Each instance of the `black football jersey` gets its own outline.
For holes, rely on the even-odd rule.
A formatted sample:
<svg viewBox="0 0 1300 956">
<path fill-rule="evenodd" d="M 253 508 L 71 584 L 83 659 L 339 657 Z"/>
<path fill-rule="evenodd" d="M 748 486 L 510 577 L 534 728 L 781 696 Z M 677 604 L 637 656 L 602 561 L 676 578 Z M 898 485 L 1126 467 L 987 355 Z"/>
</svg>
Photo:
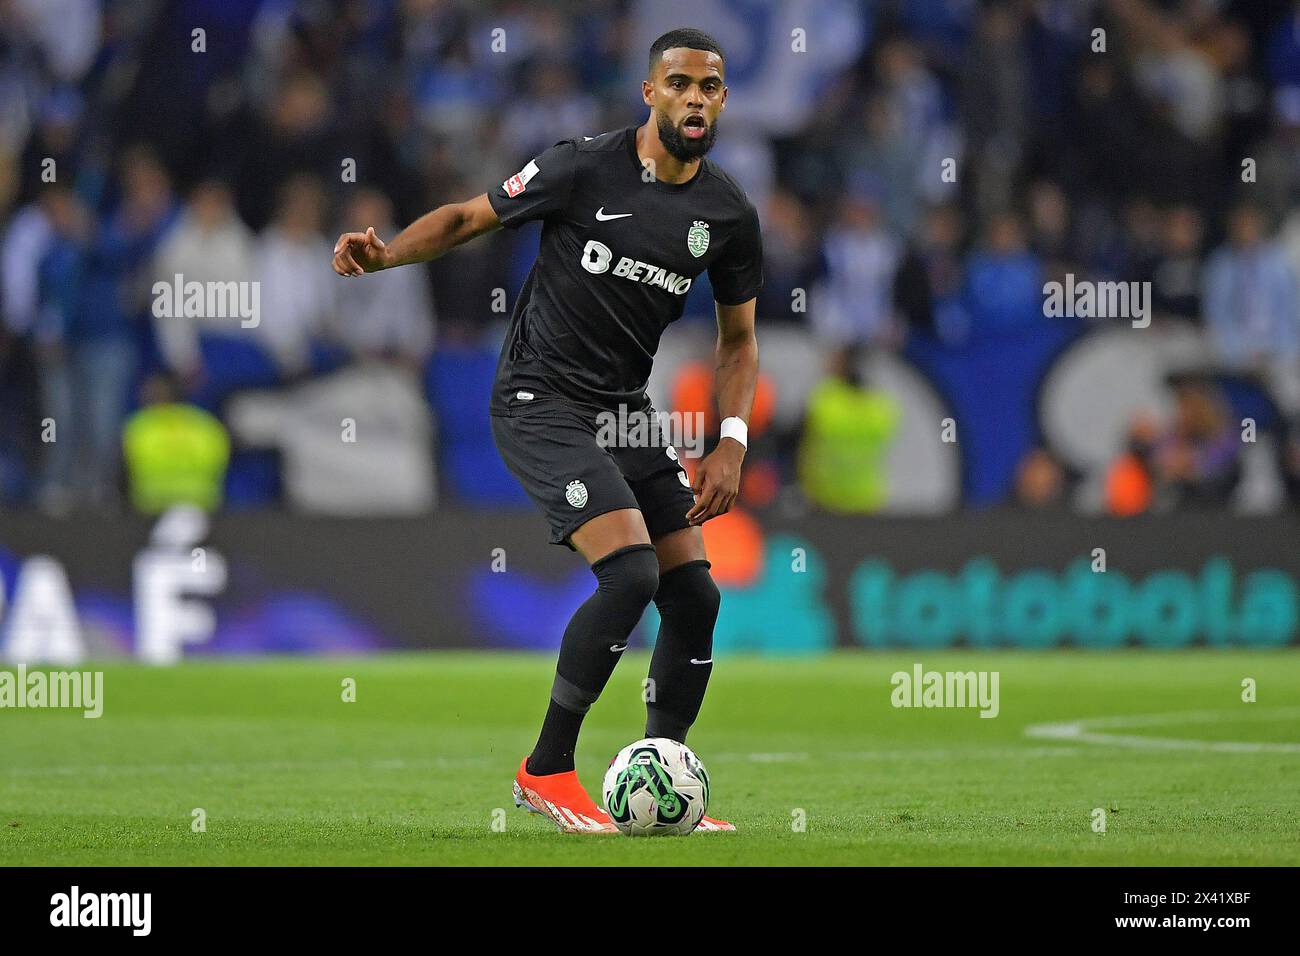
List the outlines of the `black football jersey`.
<svg viewBox="0 0 1300 956">
<path fill-rule="evenodd" d="M 497 369 L 491 404 L 492 414 L 509 415 L 512 409 L 556 399 L 595 410 L 644 410 L 646 385 L 663 329 L 681 316 L 688 289 L 706 269 L 717 302 L 736 305 L 755 297 L 762 284 L 762 250 L 757 212 L 737 182 L 706 157 L 691 181 L 672 185 L 647 176 L 635 149 L 636 126 L 595 136 L 560 141 L 487 194 L 503 226 L 512 228 L 536 218 L 543 221 L 540 250 L 513 311 Z"/>
</svg>

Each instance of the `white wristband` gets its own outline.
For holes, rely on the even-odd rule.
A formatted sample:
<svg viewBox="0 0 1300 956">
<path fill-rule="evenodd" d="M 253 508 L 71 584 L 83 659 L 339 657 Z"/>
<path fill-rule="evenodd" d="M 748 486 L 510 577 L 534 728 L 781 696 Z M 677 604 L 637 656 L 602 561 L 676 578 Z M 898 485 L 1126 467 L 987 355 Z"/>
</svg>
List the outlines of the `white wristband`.
<svg viewBox="0 0 1300 956">
<path fill-rule="evenodd" d="M 725 419 L 721 422 L 720 433 L 720 438 L 732 438 L 747 448 L 747 425 L 741 418 L 734 416 Z"/>
</svg>

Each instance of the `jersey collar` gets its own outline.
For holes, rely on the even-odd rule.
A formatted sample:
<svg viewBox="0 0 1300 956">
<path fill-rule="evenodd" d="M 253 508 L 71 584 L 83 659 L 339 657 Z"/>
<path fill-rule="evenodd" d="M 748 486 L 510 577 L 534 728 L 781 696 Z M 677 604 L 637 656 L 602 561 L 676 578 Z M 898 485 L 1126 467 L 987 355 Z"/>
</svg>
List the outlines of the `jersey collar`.
<svg viewBox="0 0 1300 956">
<path fill-rule="evenodd" d="M 652 179 L 648 184 L 662 191 L 671 192 L 680 192 L 689 188 L 701 178 L 707 159 L 702 158 L 696 173 L 691 179 L 683 183 L 674 184 L 662 181 L 657 178 Z M 633 163 L 638 176 L 644 172 L 644 167 L 636 149 L 636 135 L 637 125 L 626 128 L 624 135 L 626 149 Z"/>
</svg>

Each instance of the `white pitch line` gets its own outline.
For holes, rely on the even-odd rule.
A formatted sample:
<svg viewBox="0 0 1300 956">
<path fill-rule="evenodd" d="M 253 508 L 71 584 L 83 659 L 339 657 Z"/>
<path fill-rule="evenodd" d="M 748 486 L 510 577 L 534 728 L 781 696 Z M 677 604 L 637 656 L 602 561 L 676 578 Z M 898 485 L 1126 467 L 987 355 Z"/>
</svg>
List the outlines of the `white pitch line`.
<svg viewBox="0 0 1300 956">
<path fill-rule="evenodd" d="M 1134 748 L 1243 753 L 1300 753 L 1300 743 L 1274 743 L 1226 741 L 1205 741 L 1095 732 L 1106 729 L 1126 729 L 1174 724 L 1220 723 L 1228 711 L 1197 711 L 1191 712 L 1105 717 L 1029 725 L 1023 730 L 1026 737 L 1070 743 L 1100 744 Z M 0 777 L 95 774 L 151 774 L 233 772 L 317 771 L 325 769 L 352 770 L 424 770 L 489 764 L 494 758 L 483 756 L 421 758 L 416 760 L 393 758 L 368 761 L 271 761 L 153 764 L 89 764 L 37 767 L 0 766 Z M 709 761 L 769 763 L 794 763 L 809 760 L 885 760 L 950 759 L 964 757 L 1009 758 L 1077 755 L 1078 747 L 973 747 L 965 748 L 908 748 L 868 751 L 783 752 L 719 752 L 708 755 Z M 1254 719 L 1300 716 L 1300 707 L 1264 709 L 1249 715 Z"/>
<path fill-rule="evenodd" d="M 990 758 L 1008 758 L 1070 755 L 1079 753 L 1081 748 L 1062 746 L 1040 747 L 992 747 L 975 745 L 967 748 L 929 748 L 857 751 L 780 752 L 776 753 L 752 752 L 719 752 L 705 755 L 710 763 L 717 761 L 737 761 L 767 763 L 799 762 L 809 760 L 863 761 L 874 760 L 912 760 L 923 759 L 946 760 L 971 757 Z"/>
<path fill-rule="evenodd" d="M 464 757 L 437 757 L 414 760 L 388 759 L 369 761 L 340 760 L 306 761 L 268 761 L 158 764 L 91 764 L 33 767 L 0 767 L 0 778 L 5 775 L 20 776 L 98 774 L 152 774 L 233 772 L 317 771 L 329 769 L 344 770 L 424 770 L 488 764 L 493 759 L 484 755 Z"/>
<path fill-rule="evenodd" d="M 1300 708 L 1288 707 L 1255 711 L 1246 713 L 1223 711 L 1199 711 L 1089 718 L 1070 721 L 1035 724 L 1026 726 L 1023 734 L 1032 738 L 1127 747 L 1131 748 L 1230 753 L 1300 753 L 1300 743 L 1280 742 L 1211 741 L 1190 739 L 1153 737 L 1136 734 L 1107 733 L 1098 731 L 1184 724 L 1207 724 L 1238 720 L 1300 717 Z"/>
<path fill-rule="evenodd" d="M 411 759 L 392 758 L 367 761 L 341 760 L 305 761 L 267 761 L 195 763 L 107 764 L 101 763 L 26 767 L 0 766 L 0 777 L 103 775 L 163 775 L 181 773 L 193 774 L 221 772 L 252 773 L 334 770 L 413 771 L 489 765 L 497 759 L 489 756 L 466 756 Z M 921 759 L 944 760 L 965 757 L 1003 758 L 1058 756 L 1077 754 L 1080 748 L 1064 746 L 1036 747 L 991 747 L 973 746 L 969 748 L 930 748 L 863 751 L 781 752 L 719 752 L 706 755 L 710 762 L 794 763 L 809 760 L 859 761 L 914 760 Z"/>
</svg>

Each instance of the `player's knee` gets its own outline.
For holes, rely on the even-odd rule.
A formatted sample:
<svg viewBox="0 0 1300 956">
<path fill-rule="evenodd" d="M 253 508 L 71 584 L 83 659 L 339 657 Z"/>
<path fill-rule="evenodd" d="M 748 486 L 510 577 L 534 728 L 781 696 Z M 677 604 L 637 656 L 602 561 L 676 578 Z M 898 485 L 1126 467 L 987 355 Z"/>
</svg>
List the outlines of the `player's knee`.
<svg viewBox="0 0 1300 956">
<path fill-rule="evenodd" d="M 660 588 L 655 600 L 662 611 L 671 607 L 693 618 L 711 623 L 717 619 L 721 600 L 720 592 L 709 571 L 710 563 L 704 559 L 680 565 L 662 574 L 660 578 Z"/>
<path fill-rule="evenodd" d="M 643 610 L 654 597 L 659 586 L 658 560 L 652 545 L 644 544 L 619 549 L 594 563 L 591 568 L 597 577 L 599 589 L 617 596 L 620 601 Z"/>
</svg>

